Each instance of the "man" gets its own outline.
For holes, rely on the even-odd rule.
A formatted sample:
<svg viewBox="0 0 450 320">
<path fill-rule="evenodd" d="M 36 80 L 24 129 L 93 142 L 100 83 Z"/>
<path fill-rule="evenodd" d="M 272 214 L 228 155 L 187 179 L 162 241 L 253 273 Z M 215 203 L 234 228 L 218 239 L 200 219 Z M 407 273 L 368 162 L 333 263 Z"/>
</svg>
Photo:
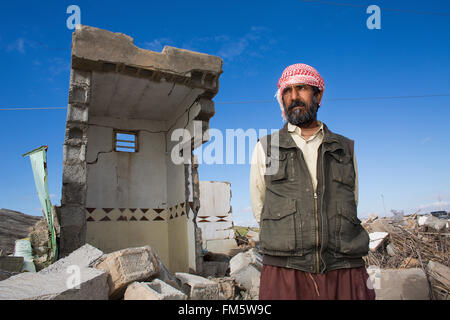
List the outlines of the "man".
<svg viewBox="0 0 450 320">
<path fill-rule="evenodd" d="M 263 265 L 260 284 L 260 299 L 374 299 L 375 297 L 362 257 L 368 253 L 369 237 L 357 216 L 358 185 L 356 159 L 354 153 L 353 140 L 331 132 L 325 124 L 317 120 L 317 116 L 324 90 L 324 81 L 316 69 L 304 64 L 295 64 L 285 69 L 278 83 L 277 97 L 284 119 L 288 121 L 281 130 L 274 134 L 263 137 L 258 141 L 253 154 L 250 177 L 251 202 L 254 215 L 260 226 L 260 248 L 263 255 Z"/>
</svg>

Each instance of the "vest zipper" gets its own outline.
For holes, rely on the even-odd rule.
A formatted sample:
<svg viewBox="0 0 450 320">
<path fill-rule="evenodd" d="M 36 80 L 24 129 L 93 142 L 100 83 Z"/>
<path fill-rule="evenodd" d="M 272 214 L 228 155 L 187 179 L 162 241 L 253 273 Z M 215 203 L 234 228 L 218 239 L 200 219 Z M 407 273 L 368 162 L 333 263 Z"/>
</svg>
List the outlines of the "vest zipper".
<svg viewBox="0 0 450 320">
<path fill-rule="evenodd" d="M 295 169 L 294 166 L 295 168 L 294 157 L 294 153 L 291 152 L 291 174 L 292 172 L 291 180 L 294 180 L 295 173 Z"/>
<path fill-rule="evenodd" d="M 319 236 L 318 223 L 319 225 L 318 217 L 317 198 L 317 194 L 318 193 L 314 192 L 314 208 L 315 214 L 316 228 L 316 253 L 317 269 L 317 273 L 321 272 L 320 271 L 319 258 Z"/>
</svg>

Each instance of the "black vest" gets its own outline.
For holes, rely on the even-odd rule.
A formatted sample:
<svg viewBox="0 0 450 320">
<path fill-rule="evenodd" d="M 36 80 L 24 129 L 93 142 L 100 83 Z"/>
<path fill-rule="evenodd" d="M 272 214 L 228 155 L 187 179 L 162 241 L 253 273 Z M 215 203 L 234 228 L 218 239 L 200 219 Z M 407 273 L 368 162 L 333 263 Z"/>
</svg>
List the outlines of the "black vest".
<svg viewBox="0 0 450 320">
<path fill-rule="evenodd" d="M 318 150 L 317 175 L 317 189 L 314 193 L 312 180 L 302 153 L 288 132 L 286 124 L 282 129 L 272 135 L 264 136 L 260 140 L 266 153 L 267 164 L 265 179 L 266 188 L 264 205 L 261 213 L 260 232 L 260 247 L 264 257 L 263 263 L 273 265 L 287 267 L 315 273 L 323 273 L 335 269 L 364 266 L 363 256 L 367 255 L 369 247 L 369 237 L 358 218 L 354 192 L 355 184 L 355 174 L 353 162 L 353 141 L 343 136 L 333 133 L 323 124 L 324 139 Z M 275 138 L 277 133 L 280 139 Z"/>
</svg>

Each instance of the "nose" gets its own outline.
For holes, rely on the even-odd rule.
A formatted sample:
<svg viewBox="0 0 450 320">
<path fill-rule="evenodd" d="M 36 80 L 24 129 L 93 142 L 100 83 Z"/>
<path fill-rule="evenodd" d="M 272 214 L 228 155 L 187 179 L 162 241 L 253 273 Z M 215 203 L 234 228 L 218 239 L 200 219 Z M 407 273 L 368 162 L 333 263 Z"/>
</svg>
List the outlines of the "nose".
<svg viewBox="0 0 450 320">
<path fill-rule="evenodd" d="M 291 89 L 291 100 L 297 100 L 299 96 L 298 92 L 295 86 L 292 86 Z"/>
</svg>

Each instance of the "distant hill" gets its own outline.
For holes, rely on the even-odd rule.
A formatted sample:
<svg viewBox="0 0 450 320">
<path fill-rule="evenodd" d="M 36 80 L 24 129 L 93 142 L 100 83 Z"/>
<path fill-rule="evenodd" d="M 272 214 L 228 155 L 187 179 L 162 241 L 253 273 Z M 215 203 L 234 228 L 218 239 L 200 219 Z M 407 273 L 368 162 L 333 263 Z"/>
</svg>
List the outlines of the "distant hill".
<svg viewBox="0 0 450 320">
<path fill-rule="evenodd" d="M 29 215 L 19 212 L 11 210 L 5 209 L 0 209 L 0 248 L 6 256 L 14 252 L 15 240 L 23 238 L 27 236 L 29 232 L 29 228 L 42 218 L 41 216 L 33 216 Z"/>
</svg>

